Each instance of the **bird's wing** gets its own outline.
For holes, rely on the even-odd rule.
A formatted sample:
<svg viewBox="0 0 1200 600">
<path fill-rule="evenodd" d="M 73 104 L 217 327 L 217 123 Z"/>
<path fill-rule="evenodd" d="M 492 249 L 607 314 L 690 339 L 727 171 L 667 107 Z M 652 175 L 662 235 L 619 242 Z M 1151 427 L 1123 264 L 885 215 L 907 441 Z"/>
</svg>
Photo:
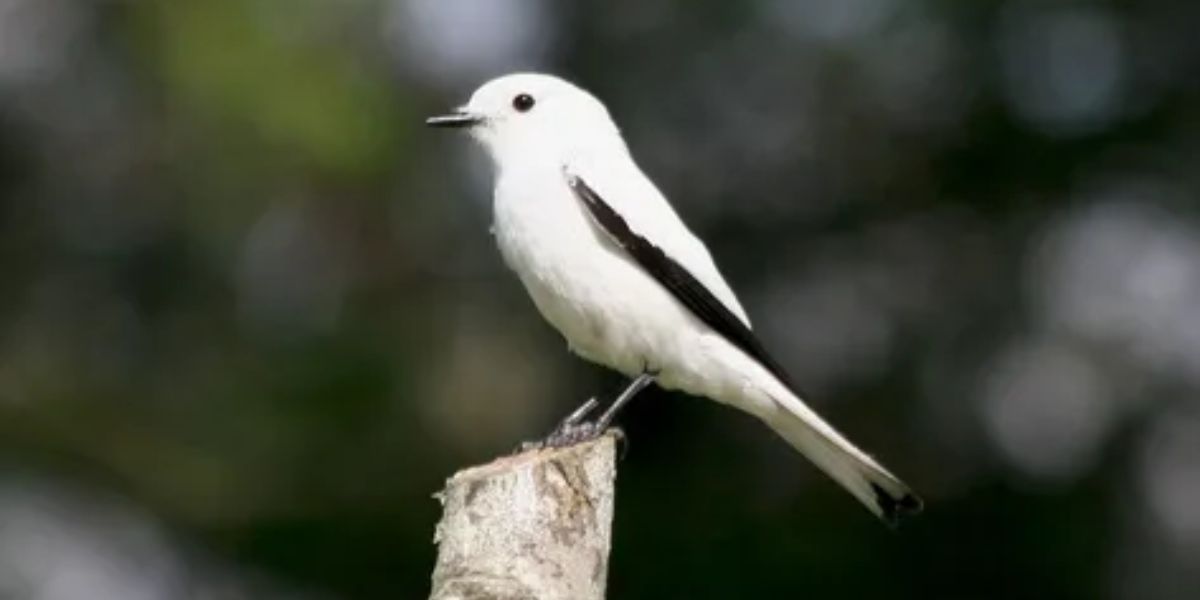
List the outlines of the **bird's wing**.
<svg viewBox="0 0 1200 600">
<path fill-rule="evenodd" d="M 721 274 L 704 243 L 692 233 L 651 180 L 643 174 L 631 157 L 625 156 L 615 159 L 572 160 L 564 169 L 566 176 L 577 176 L 587 181 L 587 185 L 623 218 L 632 230 L 650 241 L 683 267 L 748 328 L 752 328 L 751 323 L 733 291 Z"/>
<path fill-rule="evenodd" d="M 698 318 L 731 343 L 757 361 L 786 385 L 795 389 L 783 368 L 768 353 L 751 330 L 747 322 L 719 299 L 684 266 L 657 245 L 632 229 L 627 219 L 579 176 L 567 172 L 567 183 L 587 211 L 603 231 L 638 264 Z"/>
</svg>

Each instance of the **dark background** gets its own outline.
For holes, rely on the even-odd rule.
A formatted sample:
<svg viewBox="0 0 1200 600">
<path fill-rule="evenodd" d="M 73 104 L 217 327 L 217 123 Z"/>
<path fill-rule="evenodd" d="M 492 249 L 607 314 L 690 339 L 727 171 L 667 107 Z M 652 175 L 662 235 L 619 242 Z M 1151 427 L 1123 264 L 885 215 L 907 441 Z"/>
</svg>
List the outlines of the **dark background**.
<svg viewBox="0 0 1200 600">
<path fill-rule="evenodd" d="M 572 2 L 403 0 L 0 0 L 0 599 L 419 598 L 427 593 L 442 478 L 538 435 L 588 394 L 619 390 L 621 379 L 571 357 L 503 266 L 488 234 L 491 166 L 465 137 L 424 129 L 422 118 L 464 101 L 483 80 L 515 70 L 549 70 L 579 83 L 606 101 L 642 165 L 711 248 L 764 338 L 826 416 L 925 495 L 928 513 L 893 534 L 753 419 L 710 402 L 652 391 L 621 418 L 633 444 L 621 470 L 610 581 L 612 598 L 1200 598 L 1200 62 L 1200 4 L 1184 0 L 1019 2 L 878 0 Z"/>
</svg>

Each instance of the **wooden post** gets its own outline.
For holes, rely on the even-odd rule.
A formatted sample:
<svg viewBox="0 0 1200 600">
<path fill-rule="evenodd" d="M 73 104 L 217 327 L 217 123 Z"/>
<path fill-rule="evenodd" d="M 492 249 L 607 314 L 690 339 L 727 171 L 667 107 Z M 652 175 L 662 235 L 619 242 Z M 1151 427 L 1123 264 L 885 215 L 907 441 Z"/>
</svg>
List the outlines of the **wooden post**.
<svg viewBox="0 0 1200 600">
<path fill-rule="evenodd" d="M 437 495 L 445 511 L 434 536 L 438 551 L 431 596 L 432 600 L 600 600 L 604 598 L 614 502 L 615 458 L 615 437 L 611 434 L 574 446 L 556 449 L 533 450 L 460 471 L 448 480 L 444 491 Z"/>
</svg>

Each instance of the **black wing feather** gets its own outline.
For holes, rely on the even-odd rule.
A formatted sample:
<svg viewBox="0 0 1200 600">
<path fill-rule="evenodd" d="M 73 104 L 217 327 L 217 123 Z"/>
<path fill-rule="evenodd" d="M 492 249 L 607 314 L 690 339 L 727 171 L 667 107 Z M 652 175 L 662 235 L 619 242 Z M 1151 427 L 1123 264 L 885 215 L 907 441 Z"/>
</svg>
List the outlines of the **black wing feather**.
<svg viewBox="0 0 1200 600">
<path fill-rule="evenodd" d="M 567 175 L 568 184 L 601 228 L 645 270 L 698 318 L 731 343 L 753 358 L 793 391 L 799 393 L 780 364 L 771 357 L 749 327 L 685 268 L 654 244 L 631 229 L 623 217 L 583 180 L 577 176 Z"/>
</svg>

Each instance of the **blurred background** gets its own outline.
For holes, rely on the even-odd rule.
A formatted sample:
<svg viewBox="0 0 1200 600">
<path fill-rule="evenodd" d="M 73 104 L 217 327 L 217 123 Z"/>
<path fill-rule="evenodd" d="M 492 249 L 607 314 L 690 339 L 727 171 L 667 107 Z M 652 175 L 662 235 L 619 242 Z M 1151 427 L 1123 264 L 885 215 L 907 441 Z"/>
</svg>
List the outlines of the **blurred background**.
<svg viewBox="0 0 1200 600">
<path fill-rule="evenodd" d="M 621 421 L 633 442 L 621 470 L 610 583 L 611 598 L 1200 598 L 1200 172 L 1200 4 L 1184 0 L 955 2 L 916 0 L 553 2 L 549 0 L 0 0 L 0 598 L 13 600 L 294 599 L 420 598 L 428 592 L 439 506 L 431 497 L 449 474 L 540 435 L 587 395 L 619 391 L 622 379 L 570 356 L 503 265 L 489 235 L 491 168 L 466 137 L 424 129 L 422 118 L 462 102 L 485 79 L 516 70 L 547 70 L 577 81 L 607 102 L 640 162 L 711 248 L 765 340 L 830 420 L 924 493 L 928 512 L 895 535 L 750 417 L 706 401 L 654 391 L 634 402 Z"/>
</svg>

